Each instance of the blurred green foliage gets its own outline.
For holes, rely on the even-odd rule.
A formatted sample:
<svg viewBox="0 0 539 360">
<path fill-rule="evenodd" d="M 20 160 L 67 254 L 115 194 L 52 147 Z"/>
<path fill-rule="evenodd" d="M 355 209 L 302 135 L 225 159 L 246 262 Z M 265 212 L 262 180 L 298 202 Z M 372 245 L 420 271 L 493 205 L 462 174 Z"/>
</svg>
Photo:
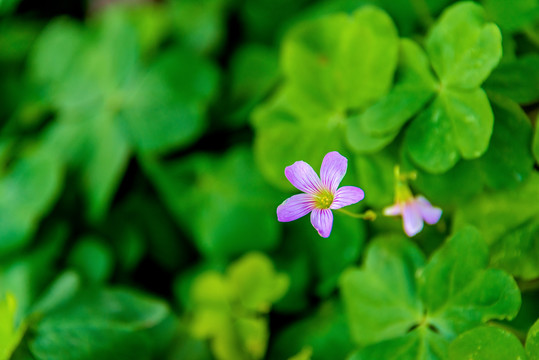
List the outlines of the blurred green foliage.
<svg viewBox="0 0 539 360">
<path fill-rule="evenodd" d="M 46 4 L 31 0 L 0 0 L 0 360 L 65 359 L 201 360 L 218 359 L 340 359 L 357 360 L 400 359 L 450 360 L 469 359 L 539 359 L 539 125 L 539 1 L 369 0 L 264 0 L 62 1 Z M 284 168 L 302 159 L 317 169 L 328 151 L 338 151 L 349 159 L 344 185 L 360 186 L 366 199 L 348 209 L 354 213 L 370 209 L 379 215 L 373 223 L 335 212 L 331 238 L 320 238 L 306 217 L 285 224 L 277 222 L 276 207 L 296 191 L 284 176 Z M 410 188 L 443 209 L 443 218 L 410 240 L 404 237 L 400 218 L 382 217 L 382 209 L 395 201 L 394 165 L 415 176 Z"/>
</svg>

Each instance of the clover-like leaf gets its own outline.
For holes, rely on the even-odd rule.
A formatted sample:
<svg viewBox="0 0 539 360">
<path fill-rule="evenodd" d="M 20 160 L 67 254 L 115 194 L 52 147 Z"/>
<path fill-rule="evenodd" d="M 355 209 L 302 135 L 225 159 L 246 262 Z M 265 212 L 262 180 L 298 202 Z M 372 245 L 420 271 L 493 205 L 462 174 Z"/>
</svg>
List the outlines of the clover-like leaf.
<svg viewBox="0 0 539 360">
<path fill-rule="evenodd" d="M 191 143 L 200 136 L 205 127 L 205 114 L 208 103 L 212 98 L 217 87 L 218 79 L 218 72 L 211 63 L 205 59 L 190 53 L 182 49 L 173 49 L 162 54 L 152 65 L 148 70 L 147 74 L 128 90 L 121 110 L 118 115 L 119 121 L 124 131 L 130 139 L 136 149 L 144 153 L 162 153 Z"/>
<path fill-rule="evenodd" d="M 477 230 L 470 228 L 464 228 L 451 237 L 442 248 L 436 251 L 419 275 L 420 293 L 425 305 L 427 321 L 437 329 L 441 335 L 448 339 L 453 338 L 459 334 L 490 319 L 510 319 L 516 316 L 521 302 L 519 289 L 512 277 L 502 271 L 495 269 L 486 269 L 489 259 L 488 247 Z"/>
<path fill-rule="evenodd" d="M 446 359 L 448 343 L 461 333 L 492 319 L 509 319 L 515 316 L 520 306 L 520 292 L 514 280 L 507 274 L 500 270 L 486 268 L 488 261 L 488 247 L 474 228 L 466 228 L 454 234 L 438 251 L 436 251 L 425 266 L 423 256 L 416 246 L 403 238 L 380 238 L 371 243 L 362 268 L 346 270 L 341 279 L 341 289 L 347 310 L 352 336 L 363 348 L 354 355 L 353 359 Z"/>
<path fill-rule="evenodd" d="M 259 253 L 252 253 L 246 255 L 228 268 L 227 273 L 231 287 L 244 308 L 248 310 L 266 313 L 270 308 L 272 303 L 283 297 L 289 286 L 289 277 L 285 274 L 277 274 L 274 269 L 273 265 L 267 257 Z"/>
<path fill-rule="evenodd" d="M 348 121 L 349 113 L 355 114 L 373 103 L 389 91 L 397 63 L 398 41 L 396 30 L 390 18 L 382 11 L 371 6 L 364 6 L 352 14 L 332 14 L 300 23 L 289 32 L 284 41 L 281 60 L 285 81 L 282 87 L 271 100 L 257 108 L 253 114 L 253 122 L 256 130 L 255 151 L 257 162 L 265 177 L 274 184 L 285 189 L 291 187 L 282 176 L 282 169 L 299 158 L 314 165 L 326 152 L 343 150 L 342 133 L 347 121 L 353 129 L 355 116 L 351 115 Z M 348 142 L 360 146 L 383 147 L 396 136 L 395 132 L 380 144 L 366 145 L 361 132 L 355 135 L 354 130 L 347 130 Z"/>
<path fill-rule="evenodd" d="M 406 39 L 400 40 L 399 59 L 396 84 L 386 96 L 381 98 L 362 113 L 348 117 L 346 134 L 348 143 L 358 153 L 370 153 L 375 152 L 385 147 L 397 136 L 402 125 L 411 118 L 433 97 L 436 86 L 436 81 L 431 72 L 427 57 L 421 48 L 413 41 Z"/>
<path fill-rule="evenodd" d="M 401 236 L 380 238 L 373 241 L 367 251 L 363 268 L 351 268 L 345 271 L 341 278 L 340 285 L 348 316 L 352 338 L 361 345 L 366 345 L 401 336 L 417 323 L 421 321 L 423 314 L 423 308 L 417 294 L 415 274 L 424 264 L 425 260 L 423 254 Z"/>
<path fill-rule="evenodd" d="M 405 143 L 411 158 L 419 165 L 426 170 L 433 173 L 442 173 L 452 168 L 460 159 L 460 155 L 455 145 L 455 135 L 452 130 L 450 118 L 445 110 L 443 101 L 438 97 L 430 106 L 413 120 L 406 132 Z"/>
<path fill-rule="evenodd" d="M 429 34 L 426 43 L 427 51 L 433 67 L 444 87 L 450 87 L 462 89 L 473 89 L 481 85 L 498 63 L 502 55 L 501 34 L 497 26 L 492 23 L 486 23 L 484 11 L 480 5 L 472 2 L 461 2 L 447 9 L 440 18 Z"/>
<path fill-rule="evenodd" d="M 174 48 L 158 57 L 147 67 L 142 63 L 138 35 L 126 12 L 118 9 L 111 9 L 102 13 L 91 26 L 84 28 L 70 21 L 61 19 L 50 23 L 37 40 L 30 58 L 30 77 L 42 90 L 43 100 L 57 112 L 56 120 L 47 129 L 47 146 L 72 168 L 76 169 L 86 198 L 88 218 L 93 221 L 103 220 L 125 170 L 133 149 L 143 153 L 162 153 L 190 144 L 200 136 L 205 125 L 205 111 L 217 85 L 217 72 L 211 63 L 199 56 Z"/>
<path fill-rule="evenodd" d="M 376 103 L 365 111 L 361 116 L 361 124 L 365 132 L 371 135 L 378 136 L 390 133 L 398 129 L 424 106 L 434 95 L 436 89 L 437 83 L 430 69 L 430 65 L 427 56 L 418 44 L 408 39 L 400 39 L 399 60 L 396 76 L 397 80 L 396 83 L 387 96 L 383 97 Z"/>
<path fill-rule="evenodd" d="M 283 175 L 283 169 L 300 158 L 318 168 L 324 155 L 331 151 L 342 151 L 341 130 L 342 116 L 336 112 L 332 113 L 290 88 L 284 88 L 269 102 L 261 105 L 253 112 L 253 121 L 256 131 L 254 150 L 255 158 L 260 169 L 265 178 L 273 184 L 283 189 L 292 189 L 293 187 Z"/>
<path fill-rule="evenodd" d="M 385 94 L 390 86 L 397 61 L 397 50 L 398 42 L 397 33 L 391 18 L 381 10 L 370 6 L 364 6 L 350 16 L 343 14 L 331 15 L 300 24 L 290 32 L 284 43 L 282 56 L 283 70 L 290 82 L 331 108 L 361 108 Z"/>
<path fill-rule="evenodd" d="M 411 158 L 422 168 L 431 173 L 443 173 L 453 167 L 461 157 L 465 159 L 474 159 L 480 157 L 487 150 L 492 132 L 494 119 L 492 110 L 484 90 L 479 87 L 498 63 L 501 57 L 501 37 L 499 29 L 494 24 L 485 22 L 484 12 L 480 5 L 470 2 L 462 2 L 454 5 L 446 10 L 431 31 L 427 39 L 427 51 L 431 64 L 439 78 L 438 96 L 430 106 L 415 118 L 406 133 L 405 143 Z"/>
<path fill-rule="evenodd" d="M 220 360 L 245 359 L 260 359 L 264 357 L 269 336 L 268 321 L 265 315 L 270 309 L 272 304 L 284 295 L 288 288 L 289 280 L 285 274 L 277 273 L 269 259 L 261 253 L 249 253 L 228 267 L 226 274 L 211 270 L 199 274 L 194 280 L 190 289 L 190 300 L 193 314 L 191 324 L 191 330 L 193 335 L 198 338 L 209 339 L 215 357 Z"/>
<path fill-rule="evenodd" d="M 35 331 L 29 343 L 31 353 L 37 359 L 47 359 L 53 357 L 60 359 L 116 359 L 121 358 L 146 359 L 153 356 L 162 350 L 173 329 L 167 322 L 171 320 L 171 313 L 167 305 L 160 301 L 131 291 L 115 289 L 90 289 L 80 293 L 61 307 L 55 308 L 43 316 L 36 325 Z"/>
<path fill-rule="evenodd" d="M 489 326 L 482 326 L 463 333 L 452 342 L 449 348 L 448 355 L 448 360 L 459 360 L 463 359 L 476 360 L 525 360 L 527 357 L 519 339 L 512 334 L 500 328 Z"/>
</svg>

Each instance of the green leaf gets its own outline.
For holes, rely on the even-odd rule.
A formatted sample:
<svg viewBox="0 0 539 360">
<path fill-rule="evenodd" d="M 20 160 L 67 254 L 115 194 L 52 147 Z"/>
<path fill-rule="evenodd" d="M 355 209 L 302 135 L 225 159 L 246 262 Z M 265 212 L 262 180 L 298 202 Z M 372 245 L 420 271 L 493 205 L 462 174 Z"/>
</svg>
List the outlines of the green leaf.
<svg viewBox="0 0 539 360">
<path fill-rule="evenodd" d="M 108 210 L 128 164 L 131 151 L 127 140 L 121 130 L 115 123 L 110 113 L 100 112 L 96 115 L 92 114 L 82 115 L 76 121 L 68 115 L 60 116 L 57 121 L 47 128 L 44 138 L 43 149 L 52 152 L 59 161 L 78 171 L 78 179 L 86 201 L 86 214 L 90 221 L 101 221 Z"/>
<path fill-rule="evenodd" d="M 539 320 L 537 320 L 533 326 L 529 330 L 526 340 L 526 352 L 530 360 L 539 360 Z"/>
<path fill-rule="evenodd" d="M 17 347 L 23 336 L 25 331 L 25 325 L 15 325 L 15 315 L 17 304 L 15 297 L 11 294 L 8 293 L 5 297 L 5 299 L 1 299 L 0 304 L 0 327 L 0 360 L 9 360 L 16 347 Z"/>
<path fill-rule="evenodd" d="M 442 173 L 447 171 L 453 167 L 460 160 L 460 155 L 456 146 L 455 134 L 452 130 L 452 126 L 449 114 L 445 111 L 444 104 L 441 98 L 437 98 L 428 108 L 421 113 L 412 121 L 405 134 L 405 145 L 412 160 L 418 165 L 425 170 L 432 173 Z"/>
<path fill-rule="evenodd" d="M 425 53 L 416 43 L 408 39 L 402 39 L 400 42 L 399 62 L 396 75 L 397 79 L 396 83 L 388 95 L 382 98 L 372 106 L 368 108 L 362 116 L 361 124 L 366 132 L 373 136 L 382 136 L 397 130 L 416 113 L 433 97 L 436 85 L 436 81 L 431 72 L 429 63 Z"/>
<path fill-rule="evenodd" d="M 520 104 L 530 104 L 539 100 L 539 55 L 535 54 L 528 54 L 513 60 L 502 63 L 496 68 L 485 82 L 484 87 L 487 91 L 503 95 L 511 99 Z"/>
<path fill-rule="evenodd" d="M 119 115 L 120 123 L 132 142 L 139 151 L 145 153 L 160 153 L 193 143 L 200 135 L 206 124 L 205 117 L 206 108 L 217 87 L 218 74 L 213 65 L 206 60 L 181 49 L 174 49 L 162 54 L 149 70 L 148 74 L 136 85 L 131 88 L 126 96 L 125 103 Z"/>
<path fill-rule="evenodd" d="M 289 278 L 284 274 L 278 274 L 276 273 L 270 260 L 265 256 L 259 253 L 251 253 L 244 256 L 227 269 L 227 275 L 230 285 L 243 307 L 247 310 L 260 312 L 264 313 L 269 311 L 271 304 L 284 296 L 289 286 Z"/>
<path fill-rule="evenodd" d="M 483 174 L 483 180 L 490 188 L 499 189 L 515 187 L 522 183 L 532 171 L 534 162 L 532 155 L 529 150 L 531 145 L 532 131 L 528 117 L 518 105 L 512 101 L 501 96 L 493 95 L 490 98 L 495 119 L 493 131 L 488 150 L 483 156 L 476 161 L 478 168 Z"/>
<path fill-rule="evenodd" d="M 0 228 L 0 254 L 5 254 L 22 247 L 32 238 L 40 221 L 50 210 L 59 194 L 62 184 L 62 165 L 55 156 L 47 151 L 39 151 L 33 150 L 24 155 L 12 165 L 0 180 Z"/>
<path fill-rule="evenodd" d="M 284 73 L 291 83 L 295 84 L 315 100 L 324 104 L 329 108 L 339 109 L 348 108 L 361 108 L 382 96 L 389 90 L 397 61 L 398 41 L 396 30 L 390 18 L 382 11 L 370 6 L 365 6 L 356 11 L 351 17 L 343 14 L 336 14 L 301 23 L 289 33 L 283 45 L 282 64 Z"/>
<path fill-rule="evenodd" d="M 111 8 L 101 14 L 96 23 L 96 32 L 97 40 L 94 51 L 105 57 L 98 59 L 104 66 L 100 70 L 108 73 L 112 80 L 111 85 L 121 86 L 130 82 L 138 71 L 139 63 L 139 54 L 140 52 L 137 34 L 134 27 L 127 16 L 127 12 L 119 8 Z"/>
<path fill-rule="evenodd" d="M 492 266 L 503 269 L 511 274 L 524 280 L 532 280 L 539 277 L 539 217 L 515 229 L 502 236 L 491 245 L 491 262 Z"/>
<path fill-rule="evenodd" d="M 161 197 L 180 225 L 190 233 L 197 247 L 206 257 L 214 259 L 225 259 L 249 250 L 264 250 L 273 248 L 277 244 L 279 227 L 275 214 L 276 207 L 279 203 L 279 194 L 265 182 L 255 167 L 251 153 L 245 147 L 237 147 L 220 157 L 200 154 L 192 156 L 171 164 L 159 163 L 150 159 L 143 161 L 146 171 L 153 181 Z"/>
<path fill-rule="evenodd" d="M 341 304 L 334 301 L 329 301 L 322 304 L 315 312 L 288 326 L 276 336 L 274 344 L 270 349 L 268 358 L 277 360 L 286 359 L 298 353 L 303 349 L 312 349 L 312 355 L 306 359 L 318 360 L 316 359 L 344 359 L 353 348 L 353 344 L 351 340 L 345 316 Z"/>
<path fill-rule="evenodd" d="M 421 320 L 423 313 L 422 305 L 416 294 L 415 274 L 424 264 L 424 257 L 417 248 L 400 236 L 379 238 L 371 242 L 366 254 L 364 264 L 361 269 L 350 268 L 341 275 L 340 285 L 343 299 L 346 307 L 352 337 L 359 345 L 366 345 L 401 336 L 407 332 L 412 326 Z"/>
<path fill-rule="evenodd" d="M 426 47 L 433 66 L 444 87 L 448 87 L 472 90 L 480 85 L 497 65 L 502 55 L 501 32 L 495 24 L 485 22 L 484 11 L 480 5 L 472 2 L 461 2 L 446 9 L 436 24 L 431 30 L 426 41 Z"/>
<path fill-rule="evenodd" d="M 311 97 L 319 101 L 327 108 L 334 108 L 345 107 L 346 103 L 342 96 L 344 92 L 343 86 L 335 81 L 340 71 L 338 60 L 338 48 L 341 41 L 342 34 L 349 26 L 348 15 L 340 14 L 300 24 L 289 33 L 283 44 L 281 58 L 282 69 L 286 77 L 299 88 L 306 92 Z"/>
<path fill-rule="evenodd" d="M 102 220 L 106 213 L 111 203 L 125 171 L 127 167 L 130 154 L 130 147 L 124 135 L 109 116 L 103 116 L 87 123 L 87 132 L 81 136 L 86 142 L 82 145 L 80 162 L 74 165 L 78 166 L 81 174 L 81 185 L 84 191 L 87 203 L 87 213 L 90 220 L 97 221 Z"/>
<path fill-rule="evenodd" d="M 81 280 L 79 275 L 71 269 L 60 274 L 47 288 L 34 304 L 31 310 L 32 315 L 42 316 L 44 314 L 69 302 L 81 289 Z"/>
<path fill-rule="evenodd" d="M 420 327 L 397 339 L 388 340 L 368 346 L 360 350 L 349 358 L 349 360 L 374 360 L 378 359 L 395 360 L 416 360 L 420 359 L 429 360 L 445 360 L 447 356 L 447 341 L 437 334 L 424 327 Z"/>
<path fill-rule="evenodd" d="M 218 50 L 226 35 L 226 22 L 229 2 L 226 0 L 206 0 L 202 1 L 196 0 L 173 0 L 167 9 L 170 19 L 171 25 L 175 31 L 176 36 L 182 44 L 198 53 L 210 53 Z"/>
<path fill-rule="evenodd" d="M 36 359 L 47 359 L 51 358 L 80 360 L 87 359 L 116 359 L 120 358 L 147 359 L 157 354 L 170 334 L 166 324 L 172 314 L 166 305 L 162 302 L 131 291 L 114 289 L 91 289 L 80 294 L 67 303 L 45 315 L 37 324 L 34 335 L 30 342 L 30 350 Z"/>
<path fill-rule="evenodd" d="M 394 172 L 394 168 L 398 161 L 393 153 L 386 149 L 377 153 L 368 155 L 359 155 L 355 157 L 355 162 L 357 170 L 358 183 L 367 195 L 363 201 L 367 204 L 374 207 L 379 208 L 392 203 L 394 199 L 395 186 Z"/>
<path fill-rule="evenodd" d="M 368 151 L 385 146 L 396 136 L 397 131 L 382 139 L 364 139 L 371 137 L 361 132 L 357 117 L 353 116 L 348 119 L 348 111 L 354 114 L 370 105 L 389 91 L 397 61 L 398 41 L 396 30 L 390 18 L 382 11 L 370 6 L 364 6 L 350 16 L 343 14 L 332 14 L 302 22 L 292 29 L 285 38 L 281 57 L 282 69 L 286 80 L 285 84 L 272 99 L 255 110 L 252 118 L 256 130 L 255 147 L 256 160 L 265 177 L 274 184 L 284 189 L 291 188 L 282 175 L 282 169 L 300 158 L 316 166 L 327 152 L 334 150 L 342 150 L 341 132 L 348 123 L 347 139 L 356 151 Z"/>
<path fill-rule="evenodd" d="M 488 247 L 474 228 L 466 228 L 456 233 L 434 254 L 425 266 L 423 256 L 416 246 L 404 238 L 396 237 L 379 238 L 373 241 L 368 249 L 363 267 L 359 269 L 349 269 L 341 277 L 341 290 L 346 307 L 352 336 L 364 348 L 354 355 L 353 359 L 446 359 L 448 343 L 461 333 L 492 319 L 514 318 L 520 306 L 520 292 L 512 277 L 500 270 L 488 269 Z"/>
<path fill-rule="evenodd" d="M 402 153 L 401 160 L 402 170 L 406 172 L 417 171 L 417 177 L 412 186 L 420 193 L 426 196 L 432 203 L 437 204 L 443 207 L 459 205 L 480 192 L 483 188 L 482 182 L 476 181 L 470 181 L 469 179 L 477 176 L 477 168 L 473 162 L 469 161 L 461 161 L 449 170 L 441 174 L 432 174 L 421 169 L 413 163 L 407 153 Z"/>
<path fill-rule="evenodd" d="M 344 32 L 342 36 L 339 51 L 338 67 L 343 70 L 342 78 L 336 80 L 344 84 L 345 97 L 349 108 L 361 108 L 375 101 L 388 92 L 392 83 L 398 57 L 398 35 L 392 19 L 383 11 L 375 7 L 363 6 L 352 15 L 348 31 Z"/>
<path fill-rule="evenodd" d="M 400 131 L 397 130 L 381 136 L 370 135 L 364 130 L 363 119 L 365 113 L 348 117 L 347 122 L 346 138 L 351 148 L 356 152 L 361 154 L 366 153 L 374 153 L 379 151 L 393 141 Z"/>
<path fill-rule="evenodd" d="M 535 0 L 514 0 L 509 3 L 503 0 L 483 0 L 484 7 L 490 18 L 495 22 L 503 29 L 511 33 L 523 29 L 526 25 L 531 25 L 533 21 L 539 19 L 539 3 Z"/>
<path fill-rule="evenodd" d="M 465 331 L 474 327 L 489 319 L 510 319 L 515 317 L 518 312 L 521 301 L 519 289 L 512 277 L 502 271 L 495 269 L 486 269 L 489 259 L 488 247 L 477 230 L 470 227 L 462 229 L 450 238 L 442 248 L 435 252 L 419 276 L 420 293 L 426 307 L 427 313 L 426 318 L 445 338 L 450 339 Z"/>
<path fill-rule="evenodd" d="M 211 339 L 212 350 L 216 358 L 225 360 L 230 359 L 262 359 L 265 355 L 269 334 L 266 314 L 270 310 L 272 303 L 278 300 L 283 295 L 288 286 L 288 279 L 285 275 L 274 271 L 272 263 L 265 255 L 256 253 L 248 253 L 228 267 L 226 275 L 212 270 L 204 272 L 195 278 L 190 289 L 190 298 L 193 310 L 191 325 L 191 330 L 194 336 L 198 338 Z"/>
<path fill-rule="evenodd" d="M 323 109 L 319 111 L 311 101 L 301 102 L 306 99 L 289 88 L 284 88 L 268 103 L 257 108 L 252 116 L 256 132 L 254 147 L 254 155 L 261 172 L 268 181 L 279 188 L 291 190 L 293 187 L 284 175 L 284 168 L 299 160 L 305 161 L 315 168 L 319 168 L 323 158 L 330 151 L 344 151 L 341 141 L 341 129 L 342 117 L 337 113 L 329 114 Z"/>
<path fill-rule="evenodd" d="M 505 234 L 530 220 L 539 214 L 539 203 L 535 200 L 539 198 L 539 176 L 536 172 L 532 172 L 525 182 L 517 188 L 493 193 L 486 193 L 478 196 L 464 203 L 456 210 L 453 225 L 455 229 L 459 229 L 468 224 L 472 225 L 478 228 L 487 243 L 491 244 Z"/>
<path fill-rule="evenodd" d="M 506 331 L 496 327 L 492 327 L 482 326 L 463 333 L 452 342 L 449 348 L 449 360 L 459 360 L 463 359 L 476 360 L 524 360 L 527 358 L 523 348 L 519 340 L 512 334 Z"/>
<path fill-rule="evenodd" d="M 485 92 L 481 89 L 477 89 L 470 91 L 453 91 L 447 89 L 440 94 L 440 98 L 443 103 L 444 109 L 451 123 L 452 130 L 457 148 L 464 159 L 471 159 L 479 157 L 487 150 L 492 132 L 493 128 L 494 118 L 492 110 Z"/>
<path fill-rule="evenodd" d="M 429 108 L 420 114 L 412 123 L 406 133 L 406 144 L 411 157 L 416 163 L 426 170 L 433 173 L 442 173 L 454 166 L 461 156 L 465 159 L 479 158 L 487 149 L 493 129 L 494 117 L 487 97 L 484 91 L 479 88 L 472 91 L 455 91 L 448 89 L 444 90 Z"/>
</svg>

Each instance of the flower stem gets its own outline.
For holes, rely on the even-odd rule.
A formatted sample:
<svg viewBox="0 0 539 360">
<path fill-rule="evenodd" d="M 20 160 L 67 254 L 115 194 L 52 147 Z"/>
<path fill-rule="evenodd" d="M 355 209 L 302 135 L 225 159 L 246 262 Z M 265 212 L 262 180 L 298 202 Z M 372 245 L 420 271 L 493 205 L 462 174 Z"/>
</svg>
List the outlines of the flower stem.
<svg viewBox="0 0 539 360">
<path fill-rule="evenodd" d="M 348 211 L 341 208 L 336 210 L 342 213 L 351 217 L 356 218 L 373 221 L 375 220 L 377 216 L 375 212 L 371 210 L 367 210 L 367 211 L 361 214 L 353 213 Z"/>
</svg>

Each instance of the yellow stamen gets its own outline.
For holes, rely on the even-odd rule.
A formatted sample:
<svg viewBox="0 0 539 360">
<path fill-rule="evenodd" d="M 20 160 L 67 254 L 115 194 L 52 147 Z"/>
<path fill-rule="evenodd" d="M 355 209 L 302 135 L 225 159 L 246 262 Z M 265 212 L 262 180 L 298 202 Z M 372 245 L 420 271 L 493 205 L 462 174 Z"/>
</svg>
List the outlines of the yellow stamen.
<svg viewBox="0 0 539 360">
<path fill-rule="evenodd" d="M 333 194 L 329 191 L 325 189 L 321 191 L 320 191 L 318 195 L 314 197 L 316 202 L 316 207 L 322 209 L 329 209 L 333 202 L 334 198 Z"/>
</svg>

